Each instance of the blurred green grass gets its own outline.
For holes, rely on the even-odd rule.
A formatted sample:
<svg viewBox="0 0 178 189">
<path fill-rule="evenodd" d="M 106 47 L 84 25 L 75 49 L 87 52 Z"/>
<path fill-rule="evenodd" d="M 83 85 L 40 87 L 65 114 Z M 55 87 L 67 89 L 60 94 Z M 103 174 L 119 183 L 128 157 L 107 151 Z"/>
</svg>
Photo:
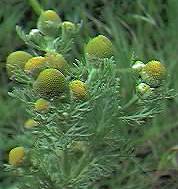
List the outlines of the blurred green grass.
<svg viewBox="0 0 178 189">
<path fill-rule="evenodd" d="M 178 28 L 178 23 L 177 19 L 178 15 L 178 0 L 172 0 L 109 0 L 111 1 L 103 0 L 71 0 L 52 1 L 44 0 L 39 1 L 45 9 L 54 9 L 60 14 L 63 20 L 70 20 L 76 22 L 83 20 L 83 26 L 80 37 L 78 38 L 79 44 L 74 52 L 75 56 L 79 57 L 82 52 L 83 44 L 91 37 L 99 33 L 109 36 L 113 40 L 115 47 L 115 54 L 117 63 L 121 76 L 121 95 L 125 97 L 125 103 L 132 97 L 133 92 L 133 83 L 131 75 L 125 71 L 129 66 L 131 57 L 133 52 L 142 60 L 145 62 L 152 59 L 159 59 L 165 64 L 168 70 L 168 74 L 167 85 L 171 88 L 178 90 L 178 42 L 177 38 Z M 149 144 L 152 152 L 143 158 L 138 158 L 137 161 L 126 162 L 119 172 L 111 178 L 101 181 L 100 185 L 108 185 L 113 189 L 118 189 L 119 187 L 123 189 L 146 188 L 154 188 L 153 183 L 153 173 L 157 168 L 162 156 L 166 153 L 168 149 L 177 144 L 178 130 L 178 98 L 166 101 L 164 111 L 154 119 L 146 123 L 135 137 L 136 141 L 139 145 Z M 21 131 L 21 127 L 26 116 L 23 107 L 19 107 L 17 112 L 16 108 L 20 104 L 7 96 L 9 82 L 6 75 L 5 68 L 5 62 L 7 54 L 13 51 L 25 47 L 16 34 L 15 29 L 16 24 L 22 25 L 28 31 L 29 28 L 35 28 L 35 24 L 37 17 L 29 5 L 28 1 L 18 0 L 8 0 L 10 1 L 1 0 L 0 6 L 3 7 L 0 11 L 0 78 L 0 107 L 0 127 L 1 131 L 0 138 L 0 149 L 6 154 L 6 150 L 13 145 L 11 135 L 12 133 L 20 135 Z M 169 188 L 175 189 L 175 186 L 170 186 Z"/>
</svg>

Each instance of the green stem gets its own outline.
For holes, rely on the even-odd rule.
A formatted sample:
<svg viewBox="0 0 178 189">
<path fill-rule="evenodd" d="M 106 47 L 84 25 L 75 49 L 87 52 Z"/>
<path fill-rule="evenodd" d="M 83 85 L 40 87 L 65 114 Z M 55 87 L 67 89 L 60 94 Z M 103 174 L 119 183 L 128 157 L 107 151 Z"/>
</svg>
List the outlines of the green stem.
<svg viewBox="0 0 178 189">
<path fill-rule="evenodd" d="M 34 11 L 38 16 L 44 11 L 41 6 L 39 2 L 37 1 L 39 0 L 29 0 L 29 4 L 30 4 Z"/>
<path fill-rule="evenodd" d="M 127 109 L 128 108 L 136 102 L 137 102 L 138 98 L 139 99 L 137 95 L 134 95 L 126 105 L 125 103 L 125 107 L 124 105 L 123 110 Z"/>
<path fill-rule="evenodd" d="M 70 173 L 70 164 L 68 154 L 68 152 L 66 148 L 63 153 L 63 165 L 64 173 L 67 179 L 68 177 L 69 179 Z"/>
<path fill-rule="evenodd" d="M 75 179 L 78 177 L 88 164 L 89 158 L 90 160 L 89 155 L 89 151 L 86 151 L 82 158 L 81 158 L 79 163 L 75 170 L 74 170 L 73 174 Z"/>
<path fill-rule="evenodd" d="M 93 80 L 96 79 L 97 74 L 98 70 L 95 68 L 91 68 L 91 70 L 88 77 L 87 83 L 89 83 Z"/>
<path fill-rule="evenodd" d="M 119 75 L 120 77 L 120 74 L 125 74 L 130 73 L 128 74 L 133 73 L 133 69 L 131 68 L 120 68 L 119 70 L 119 67 L 116 71 L 116 75 Z"/>
</svg>

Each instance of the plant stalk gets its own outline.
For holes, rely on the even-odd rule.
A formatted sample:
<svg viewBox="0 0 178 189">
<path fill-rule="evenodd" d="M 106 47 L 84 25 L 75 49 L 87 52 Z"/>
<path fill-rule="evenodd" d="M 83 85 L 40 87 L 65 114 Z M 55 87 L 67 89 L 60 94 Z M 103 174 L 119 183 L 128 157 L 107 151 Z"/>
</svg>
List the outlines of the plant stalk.
<svg viewBox="0 0 178 189">
<path fill-rule="evenodd" d="M 77 178 L 85 168 L 88 164 L 90 157 L 89 159 L 90 154 L 89 156 L 89 151 L 86 151 L 84 155 L 83 153 L 83 156 L 80 161 L 80 162 L 75 170 L 73 174 L 75 179 L 76 178 Z"/>
<path fill-rule="evenodd" d="M 34 11 L 38 16 L 44 11 L 39 2 L 37 1 L 39 0 L 29 0 L 29 3 L 32 8 Z"/>
<path fill-rule="evenodd" d="M 128 108 L 132 105 L 137 102 L 139 98 L 138 97 L 137 95 L 134 95 L 126 105 L 125 103 L 125 107 L 124 105 L 123 110 L 127 109 Z"/>
<path fill-rule="evenodd" d="M 69 178 L 70 174 L 70 164 L 68 154 L 68 152 L 66 148 L 63 152 L 63 167 L 66 178 Z"/>
</svg>

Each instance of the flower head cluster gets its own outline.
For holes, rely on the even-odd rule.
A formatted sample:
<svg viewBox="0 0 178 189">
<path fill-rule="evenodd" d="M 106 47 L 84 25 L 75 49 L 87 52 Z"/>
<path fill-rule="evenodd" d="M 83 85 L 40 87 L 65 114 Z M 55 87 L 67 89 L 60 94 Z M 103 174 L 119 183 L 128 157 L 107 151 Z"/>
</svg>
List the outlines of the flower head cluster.
<svg viewBox="0 0 178 189">
<path fill-rule="evenodd" d="M 143 98 L 153 97 L 157 94 L 158 95 L 156 91 L 159 91 L 159 88 L 163 86 L 162 85 L 166 78 L 166 69 L 164 65 L 160 62 L 155 60 L 151 60 L 153 61 L 150 61 L 146 64 L 140 61 L 136 61 L 132 68 L 140 77 L 141 79 L 141 83 L 139 83 L 137 87 L 136 87 L 138 95 L 142 97 Z"/>
<path fill-rule="evenodd" d="M 33 39 L 29 45 L 38 50 L 34 57 L 28 53 L 21 51 L 10 54 L 7 60 L 7 68 L 10 69 L 9 65 L 14 65 L 21 68 L 23 77 L 22 87 L 16 88 L 11 94 L 17 97 L 27 104 L 28 112 L 32 118 L 27 120 L 23 126 L 28 129 L 28 133 L 32 140 L 29 151 L 30 159 L 28 159 L 24 147 L 17 147 L 11 150 L 9 154 L 9 164 L 15 166 L 19 165 L 25 160 L 30 160 L 28 165 L 19 169 L 21 174 L 25 175 L 25 186 L 34 186 L 34 188 L 90 188 L 95 180 L 103 176 L 107 176 L 118 163 L 118 158 L 122 157 L 122 149 L 124 157 L 131 150 L 129 141 L 127 136 L 120 136 L 126 128 L 118 127 L 118 123 L 122 122 L 131 124 L 140 123 L 146 118 L 153 115 L 154 111 L 148 112 L 146 107 L 140 112 L 139 107 L 133 115 L 129 114 L 124 115 L 126 109 L 133 101 L 130 102 L 123 108 L 120 103 L 120 96 L 118 95 L 119 83 L 120 80 L 113 57 L 114 52 L 111 40 L 101 34 L 91 39 L 85 47 L 85 58 L 81 61 L 76 61 L 76 64 L 71 64 L 64 57 L 68 49 L 68 44 L 71 44 L 73 40 L 72 36 L 77 31 L 77 25 L 67 21 L 63 22 L 55 11 L 50 10 L 43 11 L 38 20 L 37 29 L 31 31 L 25 39 Z M 166 71 L 163 65 L 158 61 L 151 61 L 146 64 L 140 61 L 136 61 L 132 68 L 139 74 L 138 84 L 136 90 L 139 97 L 146 99 L 154 96 L 164 80 L 166 75 Z M 40 179 L 33 185 L 36 176 Z M 40 42 L 44 38 L 45 43 Z M 36 127 L 40 125 L 45 125 L 42 127 Z M 12 73 L 15 74 L 15 68 Z"/>
<path fill-rule="evenodd" d="M 103 153 L 109 151 L 110 145 L 109 144 L 112 139 L 113 144 L 118 143 L 116 137 L 111 137 L 114 132 L 114 120 L 118 120 L 119 113 L 118 100 L 118 79 L 114 72 L 113 49 L 112 42 L 107 37 L 100 35 L 90 40 L 86 46 L 85 51 L 86 58 L 89 57 L 98 59 L 102 66 L 93 67 L 89 59 L 84 63 L 79 60 L 76 64 L 70 65 L 70 61 L 66 60 L 64 51 L 57 50 L 57 46 L 63 45 L 67 40 L 67 33 L 75 33 L 77 25 L 67 21 L 61 23 L 60 17 L 53 11 L 43 11 L 38 21 L 37 29 L 30 32 L 30 38 L 34 40 L 29 45 L 35 46 L 34 49 L 39 45 L 34 43 L 43 36 L 46 40 L 48 47 L 44 50 L 43 48 L 45 44 L 41 44 L 34 56 L 27 53 L 23 52 L 24 56 L 20 57 L 23 63 L 22 68 L 24 82 L 22 85 L 23 90 L 22 101 L 27 103 L 28 112 L 32 118 L 27 120 L 24 124 L 24 128 L 28 129 L 28 133 L 32 140 L 30 147 L 29 153 L 25 155 L 25 149 L 22 147 L 18 147 L 11 150 L 9 154 L 9 165 L 19 165 L 23 162 L 24 156 L 26 161 L 31 161 L 26 165 L 24 162 L 25 167 L 18 169 L 24 171 L 29 166 L 30 173 L 27 171 L 27 178 L 30 174 L 31 178 L 29 182 L 34 178 L 31 171 L 39 169 L 39 175 L 41 179 L 40 185 L 43 189 L 43 175 L 49 172 L 49 176 L 53 177 L 56 188 L 80 188 L 79 185 L 83 185 L 84 178 L 89 178 L 90 172 L 95 172 L 91 164 L 92 171 L 83 171 L 84 163 L 89 164 L 92 160 L 95 151 L 98 147 L 90 151 L 96 143 L 95 140 L 99 140 L 99 148 L 101 144 L 104 149 Z M 65 41 L 61 36 L 57 37 L 60 27 L 62 28 L 62 35 L 65 31 Z M 50 161 L 56 164 L 51 170 L 50 162 L 43 170 L 43 165 Z M 98 175 L 101 175 L 100 165 L 98 161 Z M 112 120 L 108 117 L 110 109 L 112 112 Z M 112 132 L 110 132 L 107 125 L 112 125 Z M 55 177 L 50 173 L 54 168 Z M 103 143 L 105 136 L 109 142 Z M 102 154 L 102 150 L 101 153 L 97 153 L 99 159 Z M 14 94 L 18 96 L 22 94 L 16 93 L 16 88 Z M 100 123 L 96 121 L 97 114 L 99 119 Z M 85 77 L 82 76 L 84 70 L 86 72 Z M 24 61 L 25 53 L 27 57 Z M 44 124 L 44 128 L 39 126 Z M 60 179 L 60 183 L 55 181 Z M 38 50 L 42 47 L 42 51 Z M 115 110 L 117 114 L 113 114 Z M 28 160 L 27 155 L 30 155 Z M 92 118 L 94 119 L 89 123 Z M 50 151 L 50 153 L 45 152 Z"/>
<path fill-rule="evenodd" d="M 69 65 L 63 55 L 58 52 L 54 51 L 46 51 L 44 55 L 37 56 L 33 56 L 26 52 L 22 51 L 18 51 L 10 54 L 7 59 L 7 70 L 10 76 L 15 73 L 16 75 L 15 68 L 20 68 L 28 75 L 33 76 L 32 85 L 33 93 L 38 99 L 34 104 L 34 110 L 39 113 L 45 113 L 49 111 L 50 107 L 50 100 L 55 98 L 60 99 L 61 96 L 68 96 L 69 98 L 68 104 L 71 99 L 79 101 L 84 101 L 88 100 L 89 96 L 89 89 L 85 81 L 82 81 L 83 79 L 74 80 L 70 79 L 69 75 L 70 69 Z M 57 35 L 59 27 L 62 27 L 63 32 L 70 33 L 75 33 L 77 29 L 77 25 L 71 22 L 67 21 L 61 23 L 61 19 L 60 18 L 55 11 L 50 10 L 42 12 L 42 13 L 38 20 L 37 29 L 33 29 L 28 36 L 35 41 L 40 39 L 43 35 L 50 37 Z M 100 35 L 90 40 L 86 46 L 85 51 L 86 55 L 92 57 L 101 59 L 110 58 L 113 56 L 113 46 L 111 41 L 107 37 Z M 9 164 L 14 165 L 19 165 L 22 161 L 25 155 L 25 151 L 23 147 L 18 147 L 11 150 L 9 154 Z M 37 127 L 39 124 L 39 122 L 32 118 L 25 121 L 24 126 L 25 128 L 30 129 Z M 75 143 L 74 151 L 82 148 L 82 150 L 84 149 L 82 141 L 81 143 Z"/>
<path fill-rule="evenodd" d="M 41 45 L 43 50 L 44 43 L 48 44 L 44 50 L 45 51 L 44 55 L 37 56 L 33 56 L 27 52 L 21 51 L 14 52 L 9 55 L 7 59 L 7 70 L 10 77 L 12 74 L 16 74 L 15 69 L 20 68 L 29 76 L 33 77 L 33 89 L 34 93 L 40 98 L 45 98 L 50 99 L 56 97 L 61 97 L 62 95 L 67 96 L 69 95 L 69 83 L 67 78 L 69 73 L 69 69 L 70 67 L 67 61 L 63 55 L 63 50 L 60 54 L 59 51 L 55 50 L 54 42 L 54 38 L 61 37 L 63 41 L 63 39 L 60 35 L 64 35 L 63 33 L 67 33 L 66 37 L 71 37 L 70 32 L 72 35 L 77 31 L 78 25 L 75 24 L 69 21 L 62 22 L 61 18 L 55 11 L 51 10 L 42 11 L 37 23 L 37 29 L 32 29 L 27 36 L 29 40 L 32 40 L 32 44 L 35 43 L 35 46 Z M 61 33 L 61 28 L 64 30 L 62 34 Z M 36 108 L 37 110 L 42 108 Z M 71 39 L 67 39 L 70 41 Z M 51 44 L 50 39 L 52 42 Z"/>
</svg>

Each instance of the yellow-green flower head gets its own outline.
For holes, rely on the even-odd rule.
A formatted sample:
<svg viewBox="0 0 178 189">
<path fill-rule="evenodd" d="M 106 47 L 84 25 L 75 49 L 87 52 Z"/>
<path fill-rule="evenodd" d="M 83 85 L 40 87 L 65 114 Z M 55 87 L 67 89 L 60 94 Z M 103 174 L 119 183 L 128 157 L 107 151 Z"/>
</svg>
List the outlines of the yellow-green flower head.
<svg viewBox="0 0 178 189">
<path fill-rule="evenodd" d="M 33 85 L 33 88 L 34 90 L 39 96 L 44 97 L 50 98 L 62 96 L 60 95 L 64 94 L 67 90 L 68 89 L 66 80 L 64 76 L 59 70 L 51 68 L 48 69 L 43 70 L 45 71 L 40 72 L 40 73 Z"/>
<path fill-rule="evenodd" d="M 35 77 L 38 76 L 38 75 L 40 72 L 41 71 L 45 68 L 46 59 L 44 57 L 40 56 L 36 57 L 34 57 L 28 60 L 25 65 L 24 70 L 25 72 Z"/>
<path fill-rule="evenodd" d="M 68 63 L 67 62 L 63 56 L 63 55 L 58 53 L 52 52 L 50 52 L 45 55 L 46 62 L 47 62 L 49 67 L 52 68 L 59 69 L 57 70 L 61 71 L 64 75 L 69 67 Z"/>
<path fill-rule="evenodd" d="M 32 55 L 26 52 L 22 51 L 18 51 L 14 52 L 10 54 L 9 55 L 7 58 L 6 65 L 7 71 L 10 78 L 12 76 L 14 71 L 19 68 L 22 69 L 24 69 L 25 64 L 31 57 L 32 59 Z"/>
<path fill-rule="evenodd" d="M 55 36 L 57 34 L 59 25 L 61 23 L 61 19 L 57 13 L 55 11 L 51 10 L 47 10 L 47 11 L 42 12 L 38 20 L 37 27 L 43 34 L 51 36 Z"/>
<path fill-rule="evenodd" d="M 137 60 L 139 61 L 137 61 L 133 64 L 132 68 L 135 72 L 139 74 L 145 66 L 145 64 L 141 61 Z"/>
<path fill-rule="evenodd" d="M 111 58 L 109 57 L 113 56 L 113 46 L 111 41 L 106 37 L 102 35 L 100 35 L 94 38 L 89 41 L 85 48 L 85 53 L 89 56 L 95 57 L 98 58 Z"/>
<path fill-rule="evenodd" d="M 162 65 L 159 61 L 153 60 L 151 61 L 149 61 L 142 70 L 141 73 L 141 77 L 143 81 L 152 87 L 159 87 L 164 79 L 166 78 L 166 69 L 163 64 Z"/>
<path fill-rule="evenodd" d="M 69 21 L 64 21 L 63 23 L 62 21 L 62 26 L 66 32 L 69 32 L 74 33 L 76 30 L 76 25 L 73 23 Z"/>
<path fill-rule="evenodd" d="M 35 103 L 35 110 L 38 112 L 47 112 L 48 111 L 50 106 L 50 102 L 49 102 L 46 100 L 42 98 L 38 99 Z"/>
<path fill-rule="evenodd" d="M 39 125 L 39 123 L 33 119 L 29 119 L 25 121 L 24 126 L 25 128 L 30 129 L 35 127 Z"/>
<path fill-rule="evenodd" d="M 20 165 L 23 161 L 25 155 L 25 151 L 24 147 L 15 147 L 17 148 L 13 148 L 9 153 L 9 164 L 15 166 L 16 166 Z"/>
<path fill-rule="evenodd" d="M 71 81 L 69 85 L 72 96 L 76 99 L 81 100 L 85 100 L 88 96 L 88 92 L 87 87 L 85 83 L 79 80 L 73 80 L 75 81 Z"/>
</svg>

